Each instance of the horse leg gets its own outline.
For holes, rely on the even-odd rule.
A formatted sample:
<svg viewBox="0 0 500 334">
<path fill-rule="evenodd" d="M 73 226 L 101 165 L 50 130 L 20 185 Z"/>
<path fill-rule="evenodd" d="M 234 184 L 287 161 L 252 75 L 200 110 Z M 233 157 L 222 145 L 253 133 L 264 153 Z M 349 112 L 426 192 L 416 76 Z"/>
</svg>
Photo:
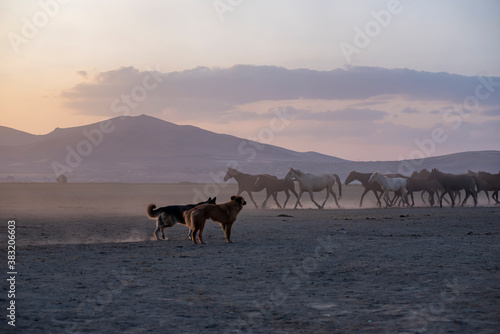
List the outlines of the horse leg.
<svg viewBox="0 0 500 334">
<path fill-rule="evenodd" d="M 263 209 L 265 209 L 268 200 L 271 195 L 266 189 L 266 198 L 263 203 L 262 206 Z"/>
<path fill-rule="evenodd" d="M 471 194 L 474 200 L 474 207 L 478 206 L 477 205 L 478 199 L 477 201 L 478 195 L 478 194 L 475 190 L 475 189 L 474 185 L 471 190 Z"/>
<path fill-rule="evenodd" d="M 405 197 L 406 193 L 404 193 L 401 189 L 397 191 L 400 192 L 400 197 L 398 203 L 398 207 L 402 207 L 401 206 L 402 203 L 404 207 L 405 201 Z"/>
<path fill-rule="evenodd" d="M 432 190 L 430 191 L 429 192 L 429 204 L 432 208 L 435 202 L 434 201 L 434 191 Z"/>
<path fill-rule="evenodd" d="M 446 198 L 442 198 L 445 200 L 446 204 L 450 204 L 450 201 Z M 437 195 L 438 199 L 440 195 L 439 192 L 440 191 L 437 191 Z M 443 192 L 441 193 L 444 193 L 444 189 Z"/>
<path fill-rule="evenodd" d="M 448 191 L 448 193 L 450 197 L 451 203 L 451 207 L 453 208 L 455 204 L 455 198 L 453 197 L 456 197 L 452 195 L 452 191 Z M 447 192 L 444 192 L 443 195 L 444 197 L 444 194 Z"/>
<path fill-rule="evenodd" d="M 299 204 L 300 199 L 304 191 L 301 189 L 298 196 L 297 195 L 297 200 L 295 205 L 294 208 L 295 209 L 296 209 L 298 204 Z"/>
<path fill-rule="evenodd" d="M 274 201 L 275 199 L 275 202 L 280 209 L 282 208 L 277 199 L 277 192 L 275 192 L 272 194 Z"/>
<path fill-rule="evenodd" d="M 286 205 L 290 197 L 290 195 L 288 190 L 284 190 L 286 197 L 283 207 L 284 208 L 286 208 Z"/>
<path fill-rule="evenodd" d="M 314 200 L 313 193 L 310 189 L 308 192 L 309 192 L 310 197 L 312 201 L 318 208 L 318 209 L 322 209 L 322 207 Z"/>
<path fill-rule="evenodd" d="M 486 196 L 488 200 L 488 206 L 490 203 L 490 198 L 488 192 L 489 191 L 483 190 L 486 195 Z"/>
<path fill-rule="evenodd" d="M 392 207 L 394 205 L 396 200 L 400 195 L 397 191 L 394 191 L 394 195 L 392 200 L 390 202 Z"/>
<path fill-rule="evenodd" d="M 294 188 L 294 187 L 288 189 L 296 196 L 298 202 L 298 206 L 299 204 L 301 208 L 303 207 L 299 200 L 299 197 L 297 193 Z"/>
<path fill-rule="evenodd" d="M 382 194 L 383 194 L 382 192 L 380 196 L 379 196 L 377 191 L 375 190 L 373 190 L 374 193 L 377 199 L 377 204 L 380 208 L 382 206 L 381 202 Z"/>
<path fill-rule="evenodd" d="M 386 208 L 389 207 L 390 198 L 389 197 L 389 192 L 387 189 L 385 192 L 384 190 L 383 197 L 386 204 Z"/>
<path fill-rule="evenodd" d="M 330 189 L 330 191 L 335 201 L 338 208 L 340 208 L 340 206 L 338 202 L 338 200 L 336 194 L 333 190 L 334 189 Z"/>
<path fill-rule="evenodd" d="M 325 204 L 326 204 L 326 203 L 328 199 L 330 194 L 329 191 L 328 186 L 326 189 L 326 197 L 320 209 L 323 209 Z"/>
<path fill-rule="evenodd" d="M 406 188 L 403 188 L 404 198 L 404 202 L 406 202 L 406 206 L 408 207 L 410 206 L 409 202 L 408 193 L 409 193 Z M 414 204 L 413 193 L 410 193 L 413 195 L 411 195 L 413 203 L 411 206 L 413 207 Z"/>
<path fill-rule="evenodd" d="M 415 203 L 414 202 L 414 198 L 413 191 L 410 192 L 409 191 L 406 196 L 408 196 L 408 193 L 409 193 L 412 200 L 412 201 L 411 207 L 413 207 Z M 409 206 L 408 199 L 407 201 L 407 205 Z"/>
<path fill-rule="evenodd" d="M 248 193 L 249 197 L 254 204 L 257 209 L 258 207 L 258 206 L 254 199 L 253 198 L 253 197 L 250 191 L 245 191 Z"/>
<path fill-rule="evenodd" d="M 362 192 L 361 199 L 359 205 L 359 207 L 362 207 L 362 204 L 364 196 L 369 192 L 369 189 L 367 188 L 366 187 L 363 193 Z M 374 190 L 375 194 L 377 193 Z"/>
<path fill-rule="evenodd" d="M 424 193 L 429 191 L 425 190 L 421 192 L 421 199 L 423 203 L 423 204 L 427 204 L 425 201 L 424 197 Z"/>
<path fill-rule="evenodd" d="M 465 192 L 465 197 L 461 205 L 463 207 L 465 204 L 470 195 L 471 195 L 473 194 L 469 191 L 471 190 L 465 189 L 464 188 Z"/>
<path fill-rule="evenodd" d="M 498 195 L 499 191 L 497 190 L 493 192 L 492 197 L 495 201 L 497 205 L 500 204 L 500 202 L 498 200 Z"/>
<path fill-rule="evenodd" d="M 441 209 L 442 207 L 442 202 L 443 198 L 447 192 L 448 191 L 443 191 L 443 192 L 439 197 L 439 202 Z"/>
</svg>

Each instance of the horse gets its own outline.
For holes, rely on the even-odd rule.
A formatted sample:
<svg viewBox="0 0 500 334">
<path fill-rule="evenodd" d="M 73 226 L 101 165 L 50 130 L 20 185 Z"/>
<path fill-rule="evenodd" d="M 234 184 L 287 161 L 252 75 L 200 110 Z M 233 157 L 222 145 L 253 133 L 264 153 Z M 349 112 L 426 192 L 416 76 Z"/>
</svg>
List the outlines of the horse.
<svg viewBox="0 0 500 334">
<path fill-rule="evenodd" d="M 337 196 L 333 190 L 333 186 L 337 181 L 339 188 L 339 195 L 338 199 L 340 200 L 342 193 L 341 181 L 338 175 L 334 174 L 324 174 L 318 175 L 305 173 L 297 169 L 289 168 L 288 172 L 284 178 L 286 182 L 293 179 L 298 180 L 300 191 L 294 209 L 296 209 L 302 195 L 306 191 L 308 192 L 312 201 L 319 209 L 323 209 L 325 204 L 331 193 L 338 207 L 340 207 L 338 203 Z M 326 197 L 321 207 L 314 199 L 313 192 L 323 191 L 321 190 L 326 189 Z"/>
<path fill-rule="evenodd" d="M 500 172 L 496 174 L 493 174 L 481 171 L 477 173 L 477 177 L 479 181 L 479 182 L 483 181 L 487 183 L 492 191 L 493 191 L 492 198 L 495 200 L 496 204 L 500 204 L 499 200 L 498 199 L 498 194 L 500 190 Z"/>
<path fill-rule="evenodd" d="M 441 185 L 437 180 L 428 180 L 427 177 L 423 178 L 424 177 L 415 176 L 415 172 L 408 180 L 407 187 L 408 193 L 411 198 L 412 202 L 411 206 L 414 207 L 414 199 L 413 192 L 417 191 L 421 191 L 421 198 L 424 204 L 426 204 L 424 197 L 423 196 L 426 191 L 429 195 L 429 205 L 432 207 L 434 204 L 434 193 L 439 197 L 440 193 L 439 192 L 444 190 Z"/>
<path fill-rule="evenodd" d="M 391 202 L 389 198 L 389 191 L 401 192 L 401 195 L 398 206 L 405 202 L 408 204 L 408 193 L 406 188 L 407 184 L 407 179 L 400 177 L 388 177 L 381 175 L 377 170 L 369 177 L 369 182 L 377 182 L 381 187 L 384 190 L 383 197 L 386 203 L 387 208 Z"/>
<path fill-rule="evenodd" d="M 410 179 L 425 179 L 428 183 L 426 188 L 422 190 L 421 194 L 421 198 L 424 204 L 426 204 L 424 197 L 424 193 L 428 193 L 429 200 L 429 204 L 431 207 L 435 205 L 434 194 L 439 201 L 440 194 L 445 190 L 440 183 L 436 180 L 426 180 L 430 173 L 427 169 L 423 169 L 419 172 L 414 171 L 410 177 Z M 461 202 L 461 195 L 459 191 L 454 192 L 454 198 L 456 201 L 457 195 Z M 446 197 L 442 199 L 448 204 L 450 203 Z M 413 202 L 413 194 L 411 196 Z"/>
<path fill-rule="evenodd" d="M 378 183 L 373 183 L 367 182 L 372 174 L 373 173 L 363 173 L 352 171 L 345 180 L 344 184 L 347 185 L 355 180 L 359 180 L 365 189 L 361 196 L 359 207 L 362 207 L 363 198 L 369 191 L 373 191 L 374 194 L 377 199 L 377 204 L 380 208 L 381 205 L 379 191 L 382 195 L 383 191 Z"/>
<path fill-rule="evenodd" d="M 462 207 L 467 200 L 469 196 L 472 196 L 474 200 L 474 206 L 477 206 L 477 191 L 476 193 L 477 178 L 472 176 L 466 175 L 458 175 L 443 173 L 438 170 L 439 169 L 433 168 L 427 179 L 430 180 L 437 180 L 442 186 L 444 190 L 440 197 L 440 207 L 442 207 L 442 200 L 446 193 L 448 193 L 450 197 L 452 203 L 452 207 L 454 207 L 455 203 L 453 192 L 465 190 L 466 195 L 461 205 Z"/>
<path fill-rule="evenodd" d="M 286 199 L 284 203 L 283 208 L 286 208 L 286 205 L 290 197 L 289 191 L 291 191 L 297 198 L 299 194 L 295 191 L 294 182 L 291 180 L 280 179 L 275 176 L 265 175 L 267 174 L 258 175 L 258 177 L 255 184 L 255 188 L 259 189 L 261 188 L 266 189 L 266 198 L 261 207 L 265 209 L 267 202 L 271 195 L 279 208 L 282 208 L 278 201 L 277 198 L 277 193 L 283 191 L 286 195 Z M 302 206 L 299 201 L 299 205 Z"/>
<path fill-rule="evenodd" d="M 488 191 L 495 191 L 494 187 L 488 182 L 482 178 L 479 178 L 477 173 L 474 172 L 470 170 L 469 169 L 467 175 L 476 177 L 478 181 L 477 188 L 477 196 L 478 194 L 478 197 L 480 192 L 484 191 L 488 201 L 488 204 L 490 204 L 490 197 L 488 193 Z M 495 198 L 493 198 L 493 193 L 492 197 L 495 201 Z"/>
<path fill-rule="evenodd" d="M 264 187 L 256 187 L 256 182 L 260 175 L 267 175 L 267 174 L 254 175 L 250 174 L 246 174 L 229 167 L 227 167 L 227 171 L 224 177 L 224 181 L 228 181 L 229 179 L 234 178 L 237 182 L 238 186 L 238 190 L 236 196 L 242 195 L 240 194 L 245 191 L 248 193 L 249 197 L 254 204 L 257 209 L 259 207 L 253 198 L 251 192 L 258 192 L 264 189 Z M 268 176 L 273 177 L 269 175 Z"/>
</svg>

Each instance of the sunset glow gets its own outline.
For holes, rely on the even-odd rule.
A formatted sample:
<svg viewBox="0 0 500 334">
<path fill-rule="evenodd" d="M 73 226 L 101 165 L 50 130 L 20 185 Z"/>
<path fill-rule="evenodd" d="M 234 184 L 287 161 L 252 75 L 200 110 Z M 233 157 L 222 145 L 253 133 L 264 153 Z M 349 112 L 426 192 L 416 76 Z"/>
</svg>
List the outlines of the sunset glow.
<svg viewBox="0 0 500 334">
<path fill-rule="evenodd" d="M 169 78 L 154 88 L 146 91 L 148 95 L 129 111 L 130 115 L 146 114 L 179 124 L 191 124 L 208 130 L 247 138 L 255 135 L 268 124 L 271 111 L 276 108 L 293 108 L 298 116 L 284 129 L 273 136 L 272 144 L 299 151 L 315 151 L 352 160 L 405 159 L 416 146 L 415 141 L 429 138 L 434 128 L 454 128 L 448 133 L 452 139 L 438 146 L 433 155 L 469 150 L 499 149 L 500 107 L 499 20 L 500 4 L 496 1 L 473 2 L 469 1 L 438 2 L 432 1 L 377 1 L 358 3 L 337 1 L 260 1 L 242 1 L 231 7 L 218 7 L 215 1 L 105 1 L 65 1 L 48 0 L 37 2 L 2 2 L 0 21 L 2 60 L 0 64 L 0 125 L 35 134 L 45 134 L 57 128 L 82 125 L 118 116 L 112 107 L 113 101 L 129 93 L 150 71 Z M 337 87 L 321 82 L 330 70 L 345 69 L 345 80 L 367 68 L 399 72 L 403 82 L 413 82 L 412 90 L 396 93 L 384 76 L 363 86 L 351 87 L 347 94 L 342 93 L 342 81 L 336 81 Z M 283 69 L 274 77 L 277 86 L 285 84 L 289 74 L 300 84 L 300 80 L 311 80 L 310 92 L 284 93 L 270 82 L 266 92 L 246 88 L 245 80 L 268 75 L 271 66 Z M 460 126 L 446 120 L 457 113 L 456 106 L 471 102 L 467 98 L 476 96 L 477 86 L 482 84 L 479 78 L 491 84 L 480 89 L 484 97 L 473 108 L 472 116 L 461 119 Z M 231 96 L 222 94 L 228 76 L 241 83 Z M 420 92 L 438 79 L 446 84 L 436 86 L 436 95 Z M 199 78 L 199 86 L 190 81 L 194 77 Z M 312 73 L 298 73 L 294 69 L 303 69 Z M 234 67 L 240 64 L 249 64 L 244 68 Z M 188 80 L 191 86 L 182 86 Z"/>
</svg>

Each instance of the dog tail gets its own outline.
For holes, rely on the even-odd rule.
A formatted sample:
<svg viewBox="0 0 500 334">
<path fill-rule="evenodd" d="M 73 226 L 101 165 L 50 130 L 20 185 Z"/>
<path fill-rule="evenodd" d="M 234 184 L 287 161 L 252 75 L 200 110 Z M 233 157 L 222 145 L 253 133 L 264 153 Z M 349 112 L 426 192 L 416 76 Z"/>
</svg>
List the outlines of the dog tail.
<svg viewBox="0 0 500 334">
<path fill-rule="evenodd" d="M 335 178 L 337 183 L 338 183 L 339 191 L 339 195 L 338 200 L 340 200 L 342 195 L 342 184 L 338 175 L 337 174 L 333 174 Z"/>
<path fill-rule="evenodd" d="M 160 210 L 156 210 L 155 212 L 156 206 L 155 204 L 149 204 L 147 208 L 147 215 L 148 217 L 153 219 L 158 217 L 161 213 Z"/>
<path fill-rule="evenodd" d="M 184 211 L 183 214 L 184 220 L 187 227 L 191 228 L 192 223 L 191 220 L 191 213 L 192 209 L 190 210 Z"/>
</svg>

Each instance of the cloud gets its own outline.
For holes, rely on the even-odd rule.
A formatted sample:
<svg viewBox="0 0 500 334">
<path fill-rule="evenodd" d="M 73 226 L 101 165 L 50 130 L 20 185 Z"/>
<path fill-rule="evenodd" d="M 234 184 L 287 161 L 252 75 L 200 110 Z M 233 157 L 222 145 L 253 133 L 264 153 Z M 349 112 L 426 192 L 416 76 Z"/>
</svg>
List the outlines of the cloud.
<svg viewBox="0 0 500 334">
<path fill-rule="evenodd" d="M 495 108 L 497 109 L 488 109 L 483 111 L 482 114 L 486 116 L 500 116 L 500 108 Z"/>
<path fill-rule="evenodd" d="M 435 114 L 433 115 L 439 114 L 442 112 L 440 111 L 435 109 L 428 112 L 431 114 Z"/>
<path fill-rule="evenodd" d="M 384 111 L 368 109 L 364 109 L 346 108 L 348 109 L 334 110 L 336 111 L 329 110 L 325 112 L 317 112 L 306 110 L 299 110 L 296 117 L 298 119 L 306 120 L 327 121 L 353 121 L 357 122 L 362 121 L 375 121 L 383 119 L 390 114 Z"/>
<path fill-rule="evenodd" d="M 421 112 L 415 108 L 407 107 L 400 111 L 403 113 L 410 114 L 417 114 Z"/>
<path fill-rule="evenodd" d="M 85 79 L 89 78 L 88 77 L 88 73 L 89 72 L 85 71 L 81 70 L 83 71 L 77 71 L 76 74 L 84 78 Z"/>
<path fill-rule="evenodd" d="M 162 82 L 154 89 L 146 90 L 147 96 L 139 101 L 134 101 L 134 107 L 130 107 L 130 114 L 159 114 L 166 109 L 187 117 L 209 115 L 214 115 L 236 109 L 236 106 L 264 100 L 275 101 L 301 99 L 345 100 L 355 99 L 362 103 L 367 99 L 384 95 L 398 95 L 410 100 L 437 100 L 452 103 L 463 103 L 466 97 L 473 95 L 479 82 L 477 78 L 445 73 L 422 72 L 405 69 L 390 69 L 367 67 L 355 67 L 325 71 L 318 71 L 306 69 L 289 69 L 273 66 L 238 65 L 228 68 L 216 68 L 198 67 L 191 70 L 167 73 L 140 71 L 132 67 L 123 67 L 116 70 L 98 73 L 92 79 L 78 84 L 62 92 L 64 106 L 83 114 L 100 115 L 112 115 L 110 108 L 112 101 L 133 95 L 135 88 L 137 93 L 144 85 L 147 77 L 155 74 Z M 500 94 L 492 94 L 488 99 L 481 101 L 482 105 L 500 106 Z M 318 117 L 340 117 L 334 112 L 325 115 L 317 114 Z M 492 82 L 499 82 L 500 78 L 492 78 Z"/>
</svg>

